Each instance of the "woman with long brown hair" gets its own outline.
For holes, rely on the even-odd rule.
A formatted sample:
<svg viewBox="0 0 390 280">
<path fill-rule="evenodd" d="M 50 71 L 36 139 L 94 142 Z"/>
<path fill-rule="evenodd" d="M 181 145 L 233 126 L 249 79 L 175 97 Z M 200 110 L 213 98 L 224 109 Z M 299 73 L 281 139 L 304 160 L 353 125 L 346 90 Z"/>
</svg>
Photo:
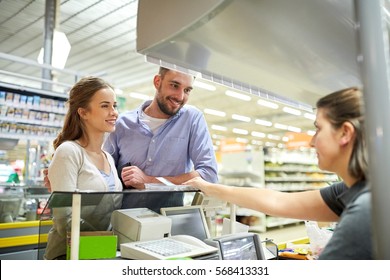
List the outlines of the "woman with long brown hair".
<svg viewBox="0 0 390 280">
<path fill-rule="evenodd" d="M 114 161 L 111 155 L 102 149 L 106 134 L 115 130 L 115 125 L 118 115 L 116 97 L 112 86 L 100 78 L 94 77 L 85 77 L 76 83 L 69 92 L 68 109 L 65 119 L 63 128 L 53 143 L 55 150 L 53 158 L 48 169 L 48 176 L 52 191 L 72 192 L 77 191 L 94 191 L 105 192 L 122 190 L 122 185 L 117 173 Z M 66 249 L 66 233 L 70 218 L 70 209 L 59 209 L 54 209 L 53 227 L 49 233 L 47 246 L 45 254 L 45 259 L 61 259 L 65 257 Z M 90 230 L 106 230 L 109 225 L 109 219 L 112 210 L 120 206 L 119 196 L 108 196 L 95 207 L 82 210 L 82 218 L 84 225 L 88 225 Z"/>
</svg>

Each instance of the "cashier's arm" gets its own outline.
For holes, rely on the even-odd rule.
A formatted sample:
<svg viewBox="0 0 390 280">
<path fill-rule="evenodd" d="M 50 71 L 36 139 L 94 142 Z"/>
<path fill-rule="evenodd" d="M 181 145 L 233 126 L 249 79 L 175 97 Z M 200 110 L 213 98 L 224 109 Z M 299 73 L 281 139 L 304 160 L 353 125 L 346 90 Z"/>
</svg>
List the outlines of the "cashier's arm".
<svg viewBox="0 0 390 280">
<path fill-rule="evenodd" d="M 145 189 L 145 184 L 150 183 L 160 183 L 162 182 L 156 178 L 158 177 L 150 176 L 146 175 L 141 169 L 136 166 L 128 166 L 123 168 L 121 174 L 122 180 L 127 187 L 131 186 L 138 189 Z M 191 171 L 193 172 L 186 173 L 176 176 L 171 176 L 163 177 L 167 180 L 176 185 L 180 185 L 184 182 L 196 177 L 200 176 L 197 171 Z"/>
<path fill-rule="evenodd" d="M 259 211 L 269 215 L 290 218 L 305 220 L 314 220 L 327 222 L 338 221 L 339 217 L 328 207 L 322 198 L 319 190 L 307 191 L 290 193 L 286 192 L 281 192 L 264 188 L 250 188 L 227 186 L 226 185 L 210 183 L 198 177 L 183 183 L 196 187 L 206 194 L 237 205 L 243 207 Z"/>
</svg>

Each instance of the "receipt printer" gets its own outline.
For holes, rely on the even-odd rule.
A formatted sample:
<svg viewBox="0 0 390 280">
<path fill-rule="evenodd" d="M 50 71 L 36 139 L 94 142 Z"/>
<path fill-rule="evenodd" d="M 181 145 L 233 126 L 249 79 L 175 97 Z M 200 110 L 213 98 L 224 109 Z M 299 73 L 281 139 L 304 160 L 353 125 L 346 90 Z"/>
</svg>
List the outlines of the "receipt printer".
<svg viewBox="0 0 390 280">
<path fill-rule="evenodd" d="M 132 209 L 122 209 L 113 211 L 111 218 L 111 222 L 114 234 L 118 236 L 118 246 L 123 243 L 138 241 L 161 239 L 170 235 L 171 229 L 171 220 L 170 218 L 159 214 L 147 208 L 134 208 Z"/>
</svg>

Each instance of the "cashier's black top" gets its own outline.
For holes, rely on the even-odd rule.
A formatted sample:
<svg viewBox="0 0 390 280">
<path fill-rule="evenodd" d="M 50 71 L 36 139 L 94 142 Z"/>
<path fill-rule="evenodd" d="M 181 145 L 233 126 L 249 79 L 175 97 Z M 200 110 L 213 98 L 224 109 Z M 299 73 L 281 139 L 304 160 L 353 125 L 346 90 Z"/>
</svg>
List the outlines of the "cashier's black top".
<svg viewBox="0 0 390 280">
<path fill-rule="evenodd" d="M 340 218 L 338 223 L 331 238 L 324 249 L 320 254 L 319 259 L 328 260 L 332 259 L 335 260 L 362 259 L 364 260 L 373 259 L 373 255 L 371 231 L 371 194 L 370 189 L 365 181 L 359 181 L 349 188 L 342 182 L 334 184 L 320 190 L 322 197 L 331 210 L 337 214 Z"/>
</svg>

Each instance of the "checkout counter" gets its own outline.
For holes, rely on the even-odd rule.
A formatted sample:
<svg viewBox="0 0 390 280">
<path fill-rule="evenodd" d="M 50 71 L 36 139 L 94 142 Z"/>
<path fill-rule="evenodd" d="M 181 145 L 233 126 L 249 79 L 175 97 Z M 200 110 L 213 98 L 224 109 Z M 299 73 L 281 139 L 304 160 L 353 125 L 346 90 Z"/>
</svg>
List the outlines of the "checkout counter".
<svg viewBox="0 0 390 280">
<path fill-rule="evenodd" d="M 52 219 L 57 210 L 63 211 L 65 208 L 70 222 L 67 228 L 68 240 L 72 240 L 67 245 L 67 259 L 133 259 L 121 256 L 120 244 L 124 242 L 142 242 L 147 239 L 151 240 L 169 237 L 171 232 L 170 223 L 167 216 L 163 216 L 155 207 L 158 199 L 159 207 L 167 209 L 193 207 L 197 209 L 200 205 L 192 205 L 195 200 L 196 191 L 187 186 L 181 189 L 159 190 L 126 190 L 122 192 L 73 192 L 52 192 L 38 221 L 31 221 L 8 223 L 3 224 L 2 232 L 8 231 L 14 242 L 18 241 L 21 246 L 22 240 L 16 237 L 15 231 L 22 227 L 26 233 L 28 227 L 33 227 L 33 231 L 27 245 L 33 247 L 29 255 L 25 252 L 16 258 L 14 255 L 7 256 L 3 253 L 0 259 L 42 259 L 45 252 L 48 233 L 52 225 Z M 215 248 L 207 253 L 191 258 L 194 259 L 221 259 L 218 255 L 219 250 Z M 120 232 L 123 221 L 123 215 L 135 230 L 126 232 L 126 236 L 121 236 Z M 237 240 L 240 239 L 260 244 L 257 237 L 250 233 L 237 235 Z M 227 241 L 221 238 L 210 241 L 207 245 L 209 250 L 211 246 L 217 247 L 218 242 Z M 8 249 L 17 245 L 8 240 Z M 120 206 L 112 202 L 121 200 Z M 6 240 L 2 236 L 2 241 Z M 256 253 L 255 248 L 252 250 Z M 247 238 L 252 238 L 252 241 Z"/>
<path fill-rule="evenodd" d="M 197 209 L 201 209 L 199 205 L 195 205 L 197 191 L 189 188 L 163 190 L 159 189 L 149 190 L 126 190 L 122 192 L 73 192 L 52 192 L 38 220 L 0 224 L 1 240 L 1 252 L 0 259 L 42 259 L 45 251 L 48 233 L 52 225 L 53 213 L 59 209 L 66 210 L 70 222 L 67 228 L 68 234 L 67 254 L 69 259 L 134 259 L 130 256 L 121 256 L 121 244 L 134 244 L 150 240 L 171 238 L 172 225 L 168 217 L 161 214 L 156 207 L 166 209 L 173 209 L 177 208 L 178 212 L 191 208 L 191 212 L 195 213 Z M 278 252 L 276 245 L 268 240 L 261 240 L 257 234 L 249 233 L 241 233 L 221 237 L 209 236 L 206 247 L 209 251 L 211 246 L 215 249 L 190 258 L 195 259 L 223 259 L 221 248 L 228 248 L 227 244 L 250 249 L 246 254 L 251 256 L 255 259 L 270 259 L 277 258 Z M 204 217 L 200 221 L 198 226 L 207 228 L 208 222 Z M 129 231 L 124 234 L 123 230 L 124 218 Z M 149 259 L 149 256 L 144 256 L 137 259 Z M 185 237 L 185 242 L 194 243 Z M 283 244 L 279 244 L 279 249 L 283 249 Z M 119 205 L 113 202 L 122 201 Z M 180 225 L 183 229 L 188 227 Z M 243 246 L 243 242 L 247 243 Z"/>
<path fill-rule="evenodd" d="M 0 186 L 0 260 L 19 260 L 40 259 L 38 246 L 45 243 L 47 238 L 47 234 L 52 224 L 51 220 L 41 222 L 39 218 L 50 196 L 47 188 L 37 185 L 29 185 L 10 183 L 2 183 Z"/>
</svg>

